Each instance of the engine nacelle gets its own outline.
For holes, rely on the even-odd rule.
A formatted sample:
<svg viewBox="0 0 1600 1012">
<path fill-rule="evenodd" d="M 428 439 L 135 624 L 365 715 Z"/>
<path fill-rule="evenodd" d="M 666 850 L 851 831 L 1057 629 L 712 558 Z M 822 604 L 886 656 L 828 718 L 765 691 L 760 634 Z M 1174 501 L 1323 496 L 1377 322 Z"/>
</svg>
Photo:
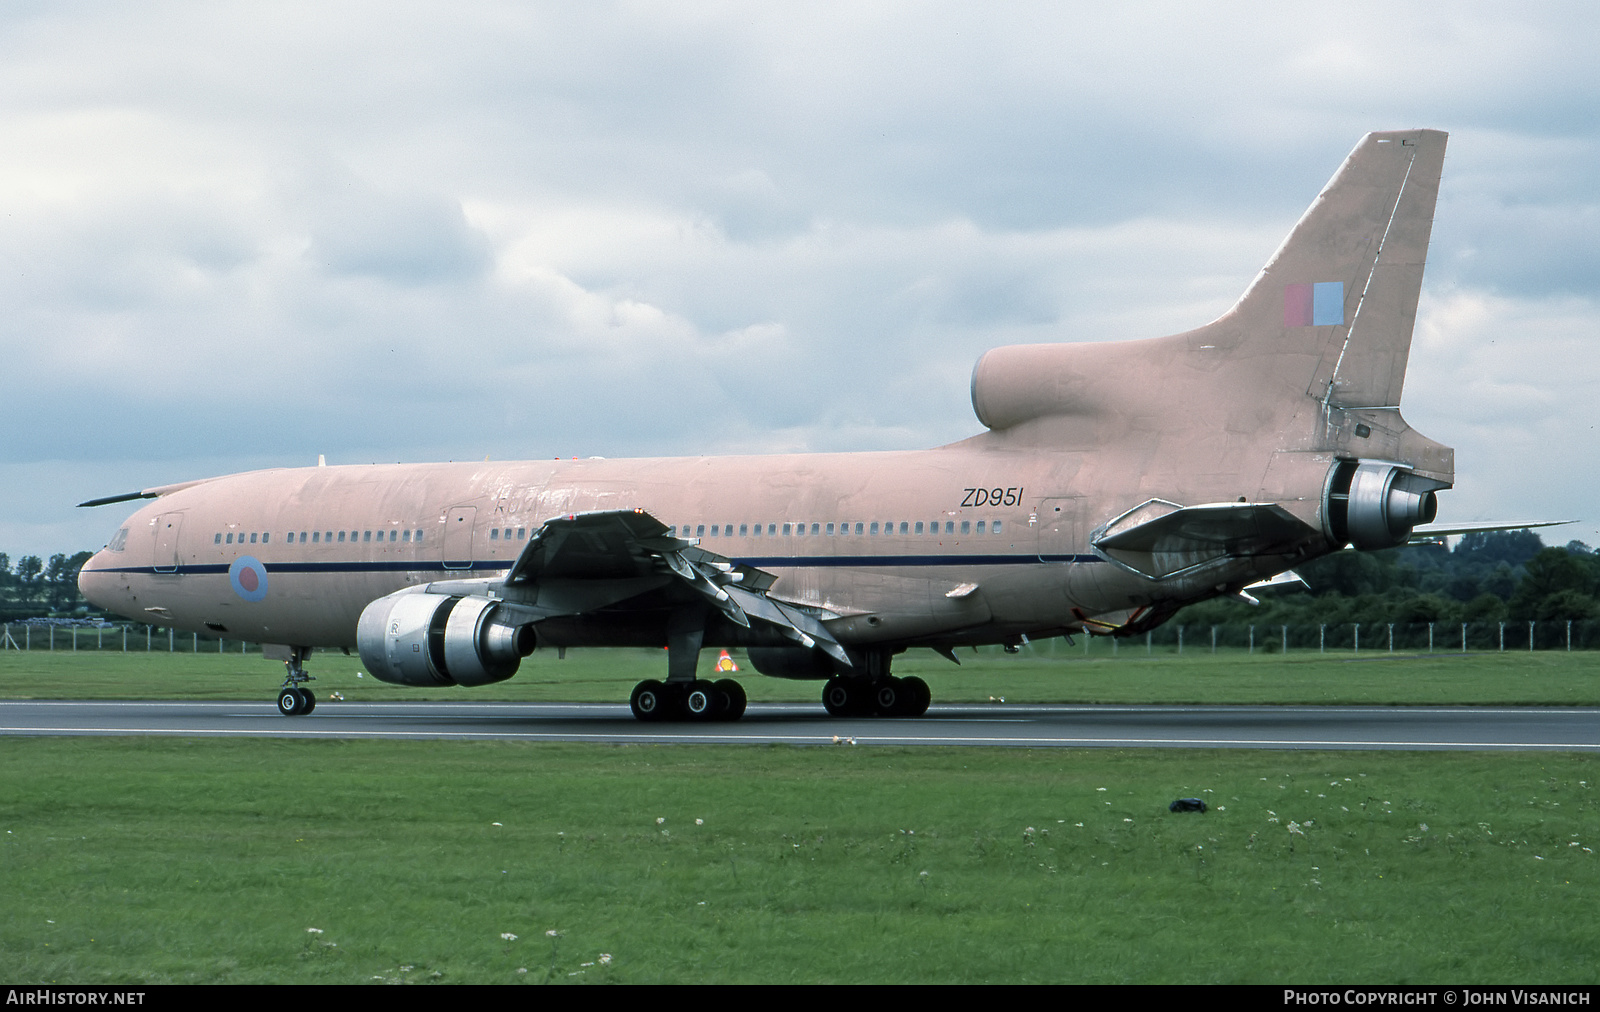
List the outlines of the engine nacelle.
<svg viewBox="0 0 1600 1012">
<path fill-rule="evenodd" d="M 1448 483 L 1419 475 L 1401 465 L 1381 461 L 1342 460 L 1330 472 L 1324 503 L 1325 532 L 1337 545 L 1350 544 L 1361 551 L 1394 547 L 1406 543 L 1415 526 L 1432 522 L 1437 514 L 1436 490 L 1450 487 Z"/>
<path fill-rule="evenodd" d="M 532 626 L 509 621 L 500 602 L 480 596 L 444 596 L 404 591 L 375 600 L 364 609 L 358 623 L 358 649 L 362 661 L 374 676 L 389 683 L 417 686 L 455 685 L 476 686 L 508 679 L 517 671 L 521 659 L 533 651 L 537 640 Z"/>
<path fill-rule="evenodd" d="M 837 671 L 831 659 L 820 650 L 803 647 L 753 647 L 746 648 L 750 663 L 762 674 L 771 677 L 799 680 L 824 680 L 832 677 Z"/>
</svg>

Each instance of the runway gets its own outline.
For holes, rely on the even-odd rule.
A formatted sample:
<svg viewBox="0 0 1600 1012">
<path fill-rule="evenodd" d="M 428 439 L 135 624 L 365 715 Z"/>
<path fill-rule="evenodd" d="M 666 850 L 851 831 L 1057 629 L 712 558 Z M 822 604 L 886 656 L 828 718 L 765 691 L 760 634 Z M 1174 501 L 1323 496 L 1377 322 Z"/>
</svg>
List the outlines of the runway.
<svg viewBox="0 0 1600 1012">
<path fill-rule="evenodd" d="M 272 702 L 115 701 L 0 701 L 0 735 L 152 735 L 214 737 L 444 739 L 610 743 L 907 746 L 1142 747 L 1312 749 L 1555 750 L 1600 751 L 1600 708 L 1442 707 L 1016 705 L 935 704 L 922 719 L 832 718 L 816 704 L 752 704 L 743 720 L 731 723 L 639 723 L 621 704 L 453 702 L 364 703 L 327 700 L 309 717 L 283 718 Z"/>
</svg>

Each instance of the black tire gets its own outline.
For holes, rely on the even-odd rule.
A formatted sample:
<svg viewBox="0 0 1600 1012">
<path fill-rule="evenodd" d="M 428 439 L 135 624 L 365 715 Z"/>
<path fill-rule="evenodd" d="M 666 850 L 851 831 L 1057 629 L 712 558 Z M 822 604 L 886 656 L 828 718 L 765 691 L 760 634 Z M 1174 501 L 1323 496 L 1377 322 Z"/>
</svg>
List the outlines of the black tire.
<svg viewBox="0 0 1600 1012">
<path fill-rule="evenodd" d="M 300 689 L 293 687 L 287 687 L 280 690 L 277 700 L 277 704 L 281 714 L 285 716 L 295 716 L 305 712 L 305 703 Z"/>
<path fill-rule="evenodd" d="M 900 679 L 891 677 L 882 679 L 873 689 L 873 701 L 875 712 L 881 716 L 901 716 L 905 714 L 910 696 Z"/>
<path fill-rule="evenodd" d="M 726 697 L 728 702 L 725 710 L 721 715 L 721 719 L 731 721 L 740 719 L 746 710 L 747 698 L 745 691 L 740 683 L 731 679 L 721 679 L 714 683 L 715 689 Z"/>
<path fill-rule="evenodd" d="M 634 688 L 630 698 L 630 705 L 635 718 L 641 721 L 658 721 L 667 719 L 672 715 L 671 696 L 662 682 L 652 679 L 643 681 Z"/>
<path fill-rule="evenodd" d="M 833 677 L 826 682 L 823 689 L 822 699 L 825 708 L 832 716 L 849 716 L 858 713 L 859 692 L 848 679 L 840 677 Z"/>
<path fill-rule="evenodd" d="M 925 714 L 931 702 L 931 690 L 925 681 L 915 675 L 903 679 L 903 685 L 907 695 L 909 705 L 905 715 L 915 717 L 919 717 Z"/>
<path fill-rule="evenodd" d="M 707 721 L 716 719 L 726 709 L 727 697 L 719 692 L 712 681 L 697 679 L 691 683 L 682 698 L 682 712 L 687 719 L 694 721 Z"/>
<path fill-rule="evenodd" d="M 312 690 L 305 688 L 300 690 L 304 698 L 304 709 L 301 711 L 302 715 L 308 715 L 313 712 L 316 705 L 316 699 Z"/>
</svg>

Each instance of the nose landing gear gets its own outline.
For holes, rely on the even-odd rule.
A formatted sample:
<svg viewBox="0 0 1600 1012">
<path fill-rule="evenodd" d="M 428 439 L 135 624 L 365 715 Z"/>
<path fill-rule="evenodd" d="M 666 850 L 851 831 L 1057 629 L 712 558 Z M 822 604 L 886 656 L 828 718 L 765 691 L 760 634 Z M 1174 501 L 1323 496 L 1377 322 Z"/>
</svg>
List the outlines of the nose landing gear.
<svg viewBox="0 0 1600 1012">
<path fill-rule="evenodd" d="M 311 651 L 311 647 L 288 647 L 286 660 L 286 679 L 278 694 L 277 704 L 281 714 L 285 716 L 298 716 L 311 714 L 317 702 L 314 693 L 302 684 L 314 679 L 303 669 L 303 662 Z"/>
</svg>

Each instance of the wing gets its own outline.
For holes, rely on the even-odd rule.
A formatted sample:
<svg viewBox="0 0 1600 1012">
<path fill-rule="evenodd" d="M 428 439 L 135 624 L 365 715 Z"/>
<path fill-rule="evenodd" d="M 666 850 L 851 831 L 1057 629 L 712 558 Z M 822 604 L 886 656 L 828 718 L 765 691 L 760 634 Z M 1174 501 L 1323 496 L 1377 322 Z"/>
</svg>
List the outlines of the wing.
<svg viewBox="0 0 1600 1012">
<path fill-rule="evenodd" d="M 490 592 L 521 612 L 528 621 L 581 614 L 601 608 L 626 608 L 628 601 L 659 590 L 686 603 L 704 602 L 734 623 L 749 628 L 753 622 L 765 623 L 804 647 L 821 649 L 848 667 L 849 656 L 814 613 L 766 595 L 776 576 L 699 548 L 695 540 L 674 537 L 667 526 L 640 508 L 571 514 L 545 522 L 534 534 L 502 581 L 454 581 L 429 585 L 430 592 Z"/>
</svg>

